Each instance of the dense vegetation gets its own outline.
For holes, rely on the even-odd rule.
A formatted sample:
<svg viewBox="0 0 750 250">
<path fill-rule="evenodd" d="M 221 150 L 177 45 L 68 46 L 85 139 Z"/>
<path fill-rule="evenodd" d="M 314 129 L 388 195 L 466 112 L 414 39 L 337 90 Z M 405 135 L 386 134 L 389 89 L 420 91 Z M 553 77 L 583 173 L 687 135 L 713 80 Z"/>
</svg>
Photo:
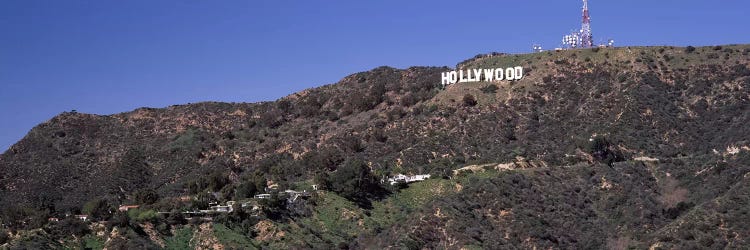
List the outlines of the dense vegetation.
<svg viewBox="0 0 750 250">
<path fill-rule="evenodd" d="M 459 63 L 458 68 L 525 67 L 526 77 L 516 82 L 455 84 L 442 89 L 439 74 L 448 67 L 378 68 L 344 77 L 339 83 L 306 90 L 268 103 L 203 103 L 173 106 L 163 109 L 143 108 L 130 112 L 106 116 L 66 112 L 42 124 L 0 156 L 0 243 L 12 248 L 77 247 L 158 248 L 210 247 L 212 243 L 237 248 L 317 248 L 352 247 L 463 248 L 616 248 L 747 248 L 749 195 L 750 134 L 749 45 L 705 47 L 640 47 L 536 53 L 522 55 L 488 54 Z M 313 183 L 323 190 L 295 203 L 277 195 L 257 201 L 259 209 L 237 207 L 233 213 L 216 215 L 210 223 L 197 218 L 187 219 L 179 212 L 206 209 L 215 202 L 249 199 L 270 189 L 312 190 Z M 433 174 L 433 179 L 399 187 L 381 183 L 382 177 L 398 174 Z M 142 205 L 126 213 L 116 210 L 122 204 Z M 68 215 L 87 214 L 91 220 L 85 223 Z M 452 172 L 467 165 L 472 171 Z"/>
</svg>

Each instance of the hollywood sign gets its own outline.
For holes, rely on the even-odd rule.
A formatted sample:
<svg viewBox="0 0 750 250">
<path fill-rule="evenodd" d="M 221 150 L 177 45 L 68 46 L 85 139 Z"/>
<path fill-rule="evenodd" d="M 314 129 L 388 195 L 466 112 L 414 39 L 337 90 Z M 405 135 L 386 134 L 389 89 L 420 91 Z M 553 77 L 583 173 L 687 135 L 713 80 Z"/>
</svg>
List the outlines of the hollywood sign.
<svg viewBox="0 0 750 250">
<path fill-rule="evenodd" d="M 500 68 L 492 69 L 471 69 L 443 72 L 441 81 L 443 86 L 458 83 L 460 83 L 490 81 L 499 81 L 506 80 L 511 81 L 523 79 L 523 74 L 524 72 L 523 67 L 518 66 L 504 69 Z"/>
</svg>

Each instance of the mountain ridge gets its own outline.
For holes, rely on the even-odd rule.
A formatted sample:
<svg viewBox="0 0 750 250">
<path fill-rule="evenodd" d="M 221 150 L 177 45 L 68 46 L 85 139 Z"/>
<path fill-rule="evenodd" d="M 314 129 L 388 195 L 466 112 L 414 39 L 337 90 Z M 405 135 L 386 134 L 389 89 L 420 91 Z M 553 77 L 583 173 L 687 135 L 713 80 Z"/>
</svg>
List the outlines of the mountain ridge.
<svg viewBox="0 0 750 250">
<path fill-rule="evenodd" d="M 411 248 L 480 245 L 493 248 L 522 243 L 527 247 L 579 247 L 617 244 L 649 246 L 658 241 L 667 246 L 675 242 L 637 232 L 632 226 L 660 227 L 695 209 L 713 214 L 706 202 L 719 198 L 728 190 L 742 197 L 731 185 L 743 186 L 746 179 L 750 130 L 744 126 L 748 121 L 750 77 L 748 45 L 728 45 L 695 48 L 670 46 L 605 48 L 514 55 L 498 54 L 481 55 L 456 65 L 460 69 L 523 66 L 525 78 L 515 82 L 460 83 L 441 88 L 440 74 L 449 67 L 377 68 L 347 76 L 337 83 L 308 89 L 269 102 L 251 103 L 206 102 L 155 109 L 146 108 L 105 116 L 65 112 L 39 125 L 0 156 L 0 205 L 43 209 L 51 216 L 80 212 L 84 203 L 101 198 L 114 205 L 132 201 L 137 191 L 154 190 L 161 197 L 197 196 L 200 191 L 218 192 L 221 200 L 233 199 L 238 188 L 248 181 L 293 188 L 361 160 L 374 176 L 429 173 L 438 177 L 454 177 L 452 171 L 465 165 L 533 161 L 531 170 L 497 174 L 486 179 L 450 184 L 466 186 L 455 195 L 437 197 L 417 208 L 406 209 L 410 215 L 455 223 L 450 237 L 436 233 L 445 228 L 429 221 L 410 221 L 404 225 L 421 225 L 422 231 L 416 232 L 398 225 L 378 224 L 382 231 L 363 229 L 357 246 L 372 246 L 371 237 L 381 237 Z M 580 217 L 591 212 L 600 214 L 587 223 L 596 228 L 630 225 L 616 232 L 631 235 L 626 239 L 611 238 L 608 233 L 586 243 L 577 240 L 596 238 L 581 227 L 564 234 L 565 222 L 554 220 L 543 200 L 526 201 L 505 192 L 483 198 L 481 188 L 491 190 L 511 188 L 564 200 L 568 191 L 588 195 L 575 207 L 565 207 L 557 216 Z M 486 200 L 501 200 L 504 207 L 544 214 L 544 221 L 528 221 L 523 217 L 514 217 L 518 221 L 546 224 L 548 228 L 509 223 L 508 241 L 488 242 L 488 238 L 503 221 L 475 223 L 482 227 L 470 230 L 460 221 L 474 216 L 450 206 L 496 210 L 501 206 Z M 655 217 L 624 216 L 624 224 L 608 222 L 619 218 L 616 211 L 634 212 L 628 205 L 607 200 L 620 199 L 643 205 L 640 212 Z M 603 191 L 607 184 L 624 193 L 627 186 L 642 194 L 643 200 L 625 193 L 613 194 Z M 673 191 L 682 188 L 691 192 L 672 201 L 663 196 L 669 186 Z M 572 180 L 552 188 L 543 183 L 550 178 Z M 658 163 L 638 163 L 637 157 L 660 159 Z M 175 209 L 180 206 L 165 201 L 156 208 Z M 355 240 L 351 236 L 339 235 L 329 239 Z M 452 214 L 434 217 L 435 210 Z M 526 243 L 515 241 L 524 237 L 533 239 Z M 278 240 L 267 244 L 292 244 Z M 663 186 L 673 180 L 680 185 Z M 580 166 L 568 170 L 558 166 Z M 646 190 L 635 183 L 647 183 Z M 685 242 L 700 241 L 700 236 Z"/>
</svg>

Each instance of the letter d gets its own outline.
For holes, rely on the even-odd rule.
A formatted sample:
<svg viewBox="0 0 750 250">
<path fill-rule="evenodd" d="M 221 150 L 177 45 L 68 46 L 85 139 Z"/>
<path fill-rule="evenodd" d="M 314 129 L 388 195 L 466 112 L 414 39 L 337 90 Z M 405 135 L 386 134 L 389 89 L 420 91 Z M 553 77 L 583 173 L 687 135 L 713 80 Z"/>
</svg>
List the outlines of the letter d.
<svg viewBox="0 0 750 250">
<path fill-rule="evenodd" d="M 519 80 L 523 78 L 523 74 L 524 72 L 523 67 L 517 66 L 519 67 L 514 67 L 515 75 L 514 79 L 517 80 Z"/>
</svg>

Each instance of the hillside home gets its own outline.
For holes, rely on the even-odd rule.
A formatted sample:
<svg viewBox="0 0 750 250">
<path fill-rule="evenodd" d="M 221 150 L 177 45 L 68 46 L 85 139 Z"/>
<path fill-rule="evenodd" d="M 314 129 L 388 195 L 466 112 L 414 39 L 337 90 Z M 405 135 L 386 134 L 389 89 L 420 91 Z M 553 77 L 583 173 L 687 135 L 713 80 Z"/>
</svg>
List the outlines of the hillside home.
<svg viewBox="0 0 750 250">
<path fill-rule="evenodd" d="M 87 221 L 88 219 L 88 215 L 75 215 L 76 218 L 81 220 L 83 221 Z"/>
<path fill-rule="evenodd" d="M 213 203 L 213 205 L 209 207 L 209 212 L 229 213 L 233 212 L 233 207 L 236 202 L 234 201 L 227 201 L 226 205 L 218 205 L 218 203 Z"/>
<path fill-rule="evenodd" d="M 301 192 L 293 190 L 287 190 L 283 191 L 285 192 L 287 196 L 287 200 L 290 202 L 295 202 L 298 198 L 303 197 L 310 197 L 310 194 L 305 190 L 304 190 Z"/>
<path fill-rule="evenodd" d="M 135 209 L 139 208 L 139 205 L 121 205 L 118 209 L 119 211 L 126 212 L 131 209 Z"/>
<path fill-rule="evenodd" d="M 387 179 L 386 181 L 390 183 L 390 185 L 394 185 L 397 183 L 409 183 L 414 182 L 423 181 L 430 178 L 431 176 L 430 174 L 420 175 L 415 175 L 409 176 L 401 174 L 399 174 L 395 176 Z"/>
<path fill-rule="evenodd" d="M 252 200 L 249 201 L 243 202 L 241 205 L 242 208 L 251 207 L 251 210 L 259 210 L 260 208 L 259 202 Z"/>
<path fill-rule="evenodd" d="M 217 205 L 215 206 L 211 206 L 209 209 L 210 211 L 215 212 L 225 213 L 229 213 L 233 211 L 233 207 L 231 206 L 227 206 Z"/>
<path fill-rule="evenodd" d="M 267 194 L 268 193 L 264 194 L 258 194 L 254 196 L 257 199 L 269 199 L 271 196 L 271 194 Z"/>
</svg>

